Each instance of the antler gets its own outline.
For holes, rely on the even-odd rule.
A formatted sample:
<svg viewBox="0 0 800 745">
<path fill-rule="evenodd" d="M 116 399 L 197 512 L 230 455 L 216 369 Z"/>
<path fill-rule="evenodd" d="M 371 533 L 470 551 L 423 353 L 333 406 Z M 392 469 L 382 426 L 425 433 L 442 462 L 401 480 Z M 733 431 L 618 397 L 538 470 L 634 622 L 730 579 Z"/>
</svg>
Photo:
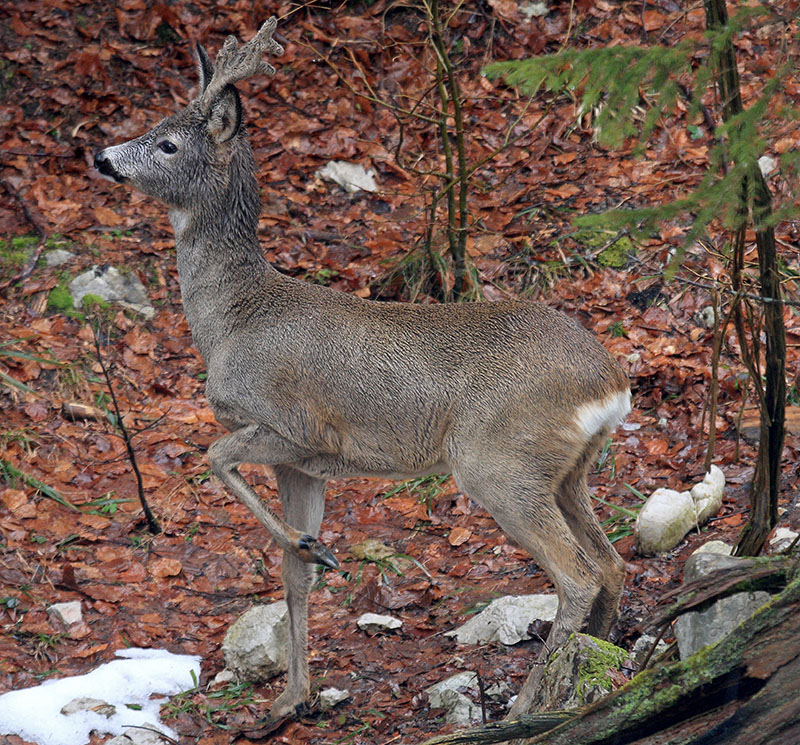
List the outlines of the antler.
<svg viewBox="0 0 800 745">
<path fill-rule="evenodd" d="M 216 58 L 212 79 L 200 97 L 201 106 L 207 112 L 219 93 L 229 84 L 260 74 L 274 75 L 276 71 L 274 67 L 262 59 L 264 52 L 280 55 L 285 51 L 272 37 L 277 25 L 277 17 L 271 16 L 261 27 L 255 36 L 240 48 L 235 36 L 228 36 Z"/>
</svg>

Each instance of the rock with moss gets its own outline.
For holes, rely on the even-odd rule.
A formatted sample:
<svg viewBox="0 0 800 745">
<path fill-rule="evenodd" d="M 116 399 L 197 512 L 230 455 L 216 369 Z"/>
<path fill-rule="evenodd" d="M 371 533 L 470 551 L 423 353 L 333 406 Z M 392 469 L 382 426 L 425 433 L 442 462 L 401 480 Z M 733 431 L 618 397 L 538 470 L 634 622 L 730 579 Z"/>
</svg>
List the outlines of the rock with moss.
<svg viewBox="0 0 800 745">
<path fill-rule="evenodd" d="M 111 266 L 100 267 L 95 266 L 73 279 L 69 284 L 70 292 L 76 305 L 80 305 L 85 295 L 93 295 L 108 303 L 116 303 L 130 309 L 146 318 L 152 318 L 155 312 L 149 301 L 145 288 L 134 275 L 122 272 L 115 267 Z"/>
<path fill-rule="evenodd" d="M 555 650 L 548 658 L 539 691 L 532 710 L 550 711 L 580 707 L 598 700 L 616 688 L 614 673 L 620 671 L 629 655 L 627 651 L 610 643 L 585 634 L 573 633 L 565 644 Z"/>
</svg>

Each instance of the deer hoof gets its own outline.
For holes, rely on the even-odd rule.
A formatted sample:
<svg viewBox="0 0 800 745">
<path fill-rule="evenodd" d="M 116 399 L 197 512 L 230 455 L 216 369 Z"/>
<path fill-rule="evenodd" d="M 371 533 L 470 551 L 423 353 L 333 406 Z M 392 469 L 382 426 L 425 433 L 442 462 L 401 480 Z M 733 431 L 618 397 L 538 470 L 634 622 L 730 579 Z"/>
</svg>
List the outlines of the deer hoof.
<svg viewBox="0 0 800 745">
<path fill-rule="evenodd" d="M 298 541 L 298 554 L 303 561 L 310 563 L 317 563 L 335 570 L 339 567 L 339 563 L 330 549 L 309 535 L 301 535 Z"/>
</svg>

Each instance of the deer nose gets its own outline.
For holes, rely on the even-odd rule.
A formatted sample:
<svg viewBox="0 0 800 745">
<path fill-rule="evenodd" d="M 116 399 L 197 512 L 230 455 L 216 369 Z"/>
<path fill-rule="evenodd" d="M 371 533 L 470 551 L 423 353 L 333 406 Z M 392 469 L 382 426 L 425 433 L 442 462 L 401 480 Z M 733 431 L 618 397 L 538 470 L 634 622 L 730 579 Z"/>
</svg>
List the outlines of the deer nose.
<svg viewBox="0 0 800 745">
<path fill-rule="evenodd" d="M 105 151 L 98 151 L 94 157 L 94 166 L 101 174 L 115 181 L 120 182 L 124 180 L 115 170 L 111 162 L 104 154 Z"/>
</svg>

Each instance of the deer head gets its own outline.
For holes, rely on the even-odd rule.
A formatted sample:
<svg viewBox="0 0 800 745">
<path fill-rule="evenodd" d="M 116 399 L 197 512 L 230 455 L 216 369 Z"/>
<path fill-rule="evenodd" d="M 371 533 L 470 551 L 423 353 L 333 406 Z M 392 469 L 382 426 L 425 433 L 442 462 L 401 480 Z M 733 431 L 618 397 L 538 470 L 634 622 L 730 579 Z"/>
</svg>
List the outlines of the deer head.
<svg viewBox="0 0 800 745">
<path fill-rule="evenodd" d="M 197 203 L 208 203 L 210 193 L 216 193 L 228 184 L 230 163 L 236 158 L 252 161 L 249 145 L 242 135 L 242 104 L 234 83 L 259 74 L 275 74 L 275 69 L 261 58 L 264 53 L 283 54 L 283 48 L 272 37 L 277 24 L 276 17 L 270 17 L 251 40 L 240 47 L 234 36 L 228 36 L 213 65 L 204 48 L 198 42 L 196 49 L 200 86 L 198 96 L 182 111 L 163 120 L 147 133 L 131 141 L 104 149 L 95 155 L 95 166 L 102 175 L 118 183 L 126 183 L 174 208 L 186 209 Z"/>
</svg>

